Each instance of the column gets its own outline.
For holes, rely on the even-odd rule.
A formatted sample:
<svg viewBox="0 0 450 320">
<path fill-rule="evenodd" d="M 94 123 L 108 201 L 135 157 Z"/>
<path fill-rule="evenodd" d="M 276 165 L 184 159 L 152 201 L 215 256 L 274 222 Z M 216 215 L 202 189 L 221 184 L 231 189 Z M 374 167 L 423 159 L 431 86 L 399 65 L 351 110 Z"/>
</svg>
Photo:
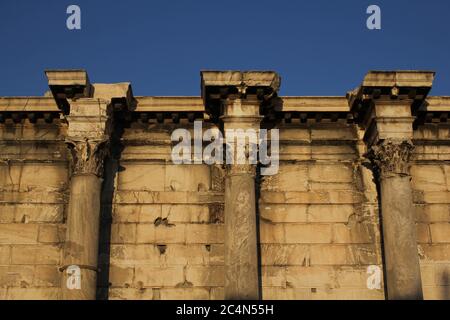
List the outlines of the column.
<svg viewBox="0 0 450 320">
<path fill-rule="evenodd" d="M 67 213 L 65 246 L 63 252 L 63 264 L 60 269 L 62 273 L 61 286 L 63 299 L 92 300 L 96 299 L 97 276 L 98 268 L 99 226 L 101 207 L 101 197 L 104 162 L 109 152 L 110 139 L 113 132 L 113 120 L 114 112 L 128 112 L 135 108 L 136 104 L 130 83 L 100 84 L 91 84 L 86 70 L 47 70 L 46 74 L 51 92 L 67 123 L 66 134 L 66 143 L 69 149 L 70 169 L 69 201 Z"/>
<path fill-rule="evenodd" d="M 99 235 L 100 205 L 104 161 L 108 153 L 112 119 L 108 102 L 100 99 L 85 98 L 70 102 L 70 115 L 66 116 L 69 125 L 66 141 L 71 162 L 70 193 L 68 206 L 66 226 L 66 235 L 63 259 L 63 265 L 61 269 L 63 273 L 62 284 L 63 299 L 72 300 L 92 300 L 96 299 Z M 79 284 L 75 285 L 78 277 Z"/>
<path fill-rule="evenodd" d="M 266 111 L 271 109 L 273 101 L 277 96 L 280 80 L 277 74 L 269 72 L 209 71 L 201 72 L 202 80 L 202 94 L 205 104 L 206 111 L 210 114 L 212 121 L 216 121 L 223 129 L 227 146 L 235 146 L 226 164 L 227 168 L 225 180 L 225 270 L 225 299 L 245 300 L 261 298 L 259 290 L 258 242 L 255 188 L 255 180 L 257 169 L 257 163 L 249 160 L 258 138 L 261 122 Z M 241 153 L 236 145 L 240 139 L 247 150 Z M 241 158 L 238 154 L 244 154 Z"/>
<path fill-rule="evenodd" d="M 350 106 L 359 124 L 365 129 L 364 140 L 368 151 L 367 155 L 373 164 L 374 176 L 379 188 L 379 195 L 384 253 L 385 271 L 387 298 L 391 300 L 416 300 L 423 299 L 419 258 L 417 246 L 416 225 L 411 182 L 409 170 L 411 156 L 414 149 L 413 142 L 413 124 L 415 120 L 414 114 L 423 103 L 431 87 L 434 76 L 433 72 L 409 71 L 394 71 L 392 72 L 369 72 L 366 76 L 362 85 L 348 95 Z"/>
<path fill-rule="evenodd" d="M 98 253 L 100 209 L 100 200 L 104 158 L 107 152 L 107 142 L 99 140 L 88 140 L 84 141 L 72 141 L 68 142 L 71 153 L 73 169 L 70 182 L 70 193 L 66 224 L 67 228 L 64 252 L 62 285 L 63 299 L 72 300 L 96 300 Z M 79 288 L 67 285 L 69 275 L 66 269 L 70 266 L 75 266 L 79 268 L 80 274 L 75 276 L 81 276 Z"/>
<path fill-rule="evenodd" d="M 384 140 L 372 147 L 370 156 L 377 170 L 377 177 L 380 187 L 380 191 L 383 233 L 383 239 L 385 251 L 385 257 L 387 288 L 388 298 L 392 300 L 404 299 L 423 300 L 419 258 L 417 249 L 416 224 L 409 170 L 409 161 L 413 148 L 411 141 L 393 140 Z"/>
<path fill-rule="evenodd" d="M 234 164 L 227 164 L 225 183 L 225 264 L 226 268 L 225 281 L 225 299 L 230 300 L 240 299 L 245 300 L 256 300 L 260 298 L 258 278 L 258 256 L 255 187 L 256 165 L 249 163 L 247 155 L 245 164 L 238 164 L 236 142 L 232 136 L 235 145 Z M 227 130 L 240 129 L 253 129 L 258 134 L 261 118 L 259 114 L 259 103 L 257 99 L 250 100 L 234 99 L 226 102 L 225 115 L 221 118 L 224 124 L 225 138 L 228 144 L 231 138 L 227 135 Z M 246 141 L 245 149 L 252 148 L 250 144 Z"/>
</svg>

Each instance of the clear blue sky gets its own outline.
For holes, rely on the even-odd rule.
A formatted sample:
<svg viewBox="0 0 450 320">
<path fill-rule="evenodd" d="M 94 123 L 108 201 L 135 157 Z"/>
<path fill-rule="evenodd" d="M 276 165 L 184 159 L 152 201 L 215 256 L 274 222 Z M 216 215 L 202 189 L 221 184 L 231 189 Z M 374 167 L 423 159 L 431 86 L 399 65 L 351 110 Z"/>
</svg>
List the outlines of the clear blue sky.
<svg viewBox="0 0 450 320">
<path fill-rule="evenodd" d="M 355 0 L 311 0 L 307 1 L 285 0 L 139 0 L 116 1 L 88 0 L 0 0 L 0 96 L 27 95 L 42 95 L 47 89 L 44 68 L 87 68 L 92 82 L 114 82 L 131 81 L 135 95 L 200 95 L 200 69 L 275 70 L 282 76 L 281 95 L 343 95 L 360 83 L 366 71 L 373 69 L 421 69 L 438 71 L 432 95 L 450 95 L 450 1 L 446 0 L 379 0 L 375 1 Z M 66 7 L 71 4 L 80 5 L 82 13 L 82 30 L 70 32 L 66 27 Z M 382 31 L 371 31 L 366 28 L 366 9 L 371 4 L 378 4 L 382 11 Z"/>
</svg>

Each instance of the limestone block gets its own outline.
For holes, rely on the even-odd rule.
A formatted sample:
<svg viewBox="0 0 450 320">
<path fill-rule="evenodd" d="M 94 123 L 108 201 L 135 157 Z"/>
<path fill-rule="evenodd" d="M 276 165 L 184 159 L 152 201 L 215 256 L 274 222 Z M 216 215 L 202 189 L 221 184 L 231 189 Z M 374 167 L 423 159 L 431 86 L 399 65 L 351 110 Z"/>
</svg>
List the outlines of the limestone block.
<svg viewBox="0 0 450 320">
<path fill-rule="evenodd" d="M 311 131 L 307 128 L 290 128 L 282 127 L 279 129 L 279 133 L 280 141 L 299 141 L 310 142 L 311 140 Z"/>
<path fill-rule="evenodd" d="M 151 244 L 147 245 L 125 244 L 112 244 L 110 254 L 110 260 L 112 264 L 131 265 L 145 264 L 148 265 L 160 265 L 160 253 L 156 245 Z"/>
<path fill-rule="evenodd" d="M 262 190 L 275 191 L 306 191 L 309 189 L 308 182 L 308 167 L 305 165 L 281 165 L 278 174 L 273 176 L 269 176 L 263 177 L 263 181 L 261 187 Z"/>
<path fill-rule="evenodd" d="M 224 224 L 186 224 L 186 243 L 190 243 L 213 244 L 219 244 L 224 242 Z"/>
<path fill-rule="evenodd" d="M 62 222 L 63 218 L 64 206 L 62 205 L 36 204 L 0 204 L 0 222 L 3 223 L 37 223 L 55 223 Z"/>
<path fill-rule="evenodd" d="M 4 288 L 7 287 L 19 287 L 26 288 L 31 287 L 33 283 L 34 271 L 34 266 L 0 266 L 0 287 Z"/>
<path fill-rule="evenodd" d="M 311 265 L 353 265 L 358 264 L 358 261 L 356 248 L 350 246 L 342 245 L 312 245 L 310 248 L 310 255 Z"/>
<path fill-rule="evenodd" d="M 435 263 L 431 262 L 427 262 L 421 261 L 420 265 L 421 273 L 422 286 L 436 286 Z"/>
<path fill-rule="evenodd" d="M 61 230 L 60 226 L 56 225 L 52 225 L 48 224 L 49 225 L 40 225 L 39 227 L 38 242 L 43 243 L 52 243 L 56 244 L 64 241 L 64 234 Z"/>
<path fill-rule="evenodd" d="M 335 272 L 333 267 L 316 267 L 288 266 L 286 269 L 286 277 L 289 287 L 299 288 L 304 287 L 310 288 L 325 287 L 333 288 L 337 286 L 336 277 Z"/>
<path fill-rule="evenodd" d="M 154 235 L 156 243 L 184 243 L 187 233 L 188 225 L 179 224 L 172 226 L 165 226 L 163 225 L 154 227 Z"/>
<path fill-rule="evenodd" d="M 369 275 L 367 272 L 367 267 L 358 267 L 354 266 L 350 267 L 343 266 L 341 267 L 335 267 L 335 271 L 338 288 L 360 288 L 367 289 L 367 282 Z M 383 265 L 378 265 L 381 271 L 383 269 Z M 383 275 L 381 275 L 381 280 L 383 284 Z"/>
<path fill-rule="evenodd" d="M 185 239 L 186 225 L 180 224 L 179 225 L 167 226 L 164 225 L 156 226 L 153 224 L 138 224 L 136 230 L 136 242 L 139 243 L 169 244 L 170 243 L 184 243 Z"/>
<path fill-rule="evenodd" d="M 6 299 L 9 300 L 61 300 L 61 292 L 59 288 L 8 288 Z"/>
<path fill-rule="evenodd" d="M 166 165 L 165 180 L 165 191 L 208 191 L 211 185 L 210 174 L 210 170 L 209 166 L 205 165 Z"/>
<path fill-rule="evenodd" d="M 206 223 L 210 221 L 210 216 L 209 207 L 205 205 L 169 205 L 162 205 L 162 212 L 160 217 L 167 218 L 170 222 L 177 223 Z"/>
<path fill-rule="evenodd" d="M 225 298 L 224 287 L 211 287 L 210 290 L 210 299 L 213 300 L 224 300 Z"/>
<path fill-rule="evenodd" d="M 322 289 L 320 288 L 311 294 L 311 300 L 385 300 L 385 295 L 383 290 L 371 290 L 367 289 L 347 288 L 340 288 L 332 289 L 324 288 Z"/>
<path fill-rule="evenodd" d="M 301 161 L 302 160 L 311 160 L 312 156 L 311 155 L 311 146 L 301 146 L 289 145 L 285 145 L 281 144 L 279 152 L 280 156 L 280 160 L 284 161 L 293 160 Z"/>
<path fill-rule="evenodd" d="M 345 183 L 335 182 L 331 183 L 315 182 L 311 182 L 310 185 L 310 190 L 316 191 L 327 190 L 355 190 L 356 188 L 354 184 L 352 183 Z"/>
<path fill-rule="evenodd" d="M 0 247 L 0 265 L 6 265 L 10 264 L 11 252 L 11 248 L 12 247 L 3 245 L 1 246 Z"/>
<path fill-rule="evenodd" d="M 424 299 L 427 300 L 448 300 L 450 290 L 450 286 L 425 286 L 424 288 L 423 286 L 423 291 Z"/>
<path fill-rule="evenodd" d="M 5 159 L 9 159 L 13 161 L 26 161 L 38 163 L 49 163 L 50 161 L 54 161 L 53 165 L 65 165 L 64 162 L 67 158 L 68 149 L 62 142 L 54 143 L 48 143 L 39 139 L 35 141 L 21 141 L 14 144 L 2 143 L 0 140 L 0 158 Z"/>
<path fill-rule="evenodd" d="M 444 244 L 434 243 L 430 245 L 422 244 L 419 245 L 419 252 L 421 256 L 421 259 L 427 261 L 450 261 L 450 244 Z"/>
<path fill-rule="evenodd" d="M 450 223 L 432 223 L 434 224 L 430 224 L 431 235 L 431 239 L 432 243 L 450 243 Z"/>
<path fill-rule="evenodd" d="M 111 243 L 135 243 L 137 240 L 137 225 L 132 223 L 122 223 L 118 224 L 112 224 L 111 227 Z"/>
<path fill-rule="evenodd" d="M 112 287 L 129 287 L 133 284 L 134 276 L 134 267 L 125 266 L 121 265 L 111 265 L 109 271 L 109 283 L 110 281 Z"/>
<path fill-rule="evenodd" d="M 213 244 L 209 246 L 210 257 L 209 255 L 209 264 L 212 265 L 224 265 L 224 262 L 225 248 L 223 244 Z"/>
<path fill-rule="evenodd" d="M 331 222 L 338 222 L 345 223 L 349 221 L 349 217 L 354 214 L 355 210 L 353 205 L 322 205 L 309 205 L 307 210 L 308 218 L 308 222 L 324 222 L 322 223 Z"/>
<path fill-rule="evenodd" d="M 222 266 L 186 266 L 186 281 L 190 282 L 194 287 L 203 286 L 212 286 L 210 287 L 219 286 L 224 286 L 225 280 L 225 268 Z"/>
<path fill-rule="evenodd" d="M 301 265 L 305 266 L 309 264 L 309 245 L 295 245 L 273 244 L 261 244 L 261 264 L 264 266 L 278 266 Z"/>
<path fill-rule="evenodd" d="M 55 265 L 60 263 L 61 250 L 59 246 L 47 245 L 13 245 L 12 248 L 12 253 L 11 258 L 12 264 L 35 265 Z"/>
<path fill-rule="evenodd" d="M 118 191 L 114 200 L 116 204 L 187 204 L 200 204 L 219 203 L 223 203 L 223 194 L 203 192 L 170 192 L 148 191 Z M 1 200 L 1 193 L 0 195 L 0 202 Z"/>
<path fill-rule="evenodd" d="M 12 127 L 11 125 L 7 131 L 4 126 L 0 124 L 0 140 L 23 140 L 28 141 L 32 140 L 49 141 L 61 141 L 61 132 L 59 127 L 54 124 L 47 124 L 42 121 L 42 123 L 31 124 L 27 122 Z"/>
<path fill-rule="evenodd" d="M 29 191 L 24 191 L 20 192 L 14 191 L 5 191 L 0 193 L 0 202 L 8 203 L 25 204 L 49 204 L 53 205 L 66 203 L 65 194 L 61 192 Z"/>
<path fill-rule="evenodd" d="M 310 166 L 309 175 L 310 181 L 319 182 L 332 182 L 349 183 L 353 183 L 353 170 L 350 166 L 342 165 L 317 165 L 319 164 Z"/>
<path fill-rule="evenodd" d="M 281 287 L 285 288 L 286 286 L 286 267 L 264 266 L 261 269 L 262 286 L 265 287 Z"/>
<path fill-rule="evenodd" d="M 448 190 L 445 176 L 443 168 L 441 166 L 431 165 L 413 165 L 410 170 L 412 177 L 412 185 L 413 189 L 425 191 L 446 191 Z"/>
<path fill-rule="evenodd" d="M 0 190 L 2 189 L 6 191 L 58 191 L 65 190 L 67 186 L 68 176 L 68 171 L 66 167 L 62 165 L 46 164 L 39 163 L 41 164 L 34 164 L 18 165 L 14 164 L 9 166 L 1 165 L 0 168 Z"/>
<path fill-rule="evenodd" d="M 333 243 L 372 243 L 375 239 L 375 235 L 374 226 L 366 223 L 357 223 L 353 225 L 347 224 L 337 223 L 333 225 Z"/>
<path fill-rule="evenodd" d="M 295 298 L 293 289 L 289 288 L 288 289 L 279 287 L 264 287 L 263 285 L 262 292 L 262 299 L 265 300 L 294 300 Z"/>
<path fill-rule="evenodd" d="M 433 191 L 429 192 L 424 192 L 423 195 L 423 202 L 430 204 L 450 204 L 450 192 L 446 191 Z"/>
<path fill-rule="evenodd" d="M 0 224 L 0 244 L 32 244 L 37 242 L 38 235 L 39 225 L 35 224 Z"/>
<path fill-rule="evenodd" d="M 130 161 L 143 160 L 147 161 L 150 160 L 159 160 L 167 162 L 172 162 L 171 150 L 172 151 L 170 143 L 170 136 L 166 146 L 151 145 L 139 146 L 126 145 L 124 150 L 121 155 L 121 160 L 123 161 L 132 160 Z M 127 143 L 125 140 L 125 144 Z"/>
<path fill-rule="evenodd" d="M 357 159 L 356 151 L 354 146 L 350 145 L 312 145 L 311 148 L 311 160 L 324 161 L 353 161 Z"/>
<path fill-rule="evenodd" d="M 337 191 L 332 190 L 328 191 L 319 191 L 297 192 L 272 192 L 266 191 L 261 193 L 261 198 L 259 202 L 269 204 L 285 203 L 294 204 L 349 204 L 360 203 L 362 199 L 361 195 L 353 191 L 341 190 Z"/>
<path fill-rule="evenodd" d="M 314 140 L 357 140 L 357 137 L 355 137 L 355 131 L 353 125 L 337 126 L 336 124 L 328 125 L 323 124 L 319 126 L 313 126 L 311 129 L 311 139 Z"/>
<path fill-rule="evenodd" d="M 261 221 L 260 226 L 259 224 L 260 232 L 260 242 L 264 244 L 272 243 L 275 244 L 281 243 L 285 243 L 285 235 L 284 224 L 266 223 L 265 221 Z"/>
<path fill-rule="evenodd" d="M 151 300 L 154 298 L 154 294 L 152 288 L 110 288 L 108 298 L 111 300 Z"/>
<path fill-rule="evenodd" d="M 165 165 L 150 164 L 146 164 L 128 163 L 121 162 L 121 166 L 125 169 L 119 172 L 118 179 L 118 190 L 127 190 L 150 191 L 165 191 Z"/>
<path fill-rule="evenodd" d="M 210 296 L 210 290 L 207 288 L 165 288 L 160 290 L 161 296 L 161 300 L 209 300 Z"/>
<path fill-rule="evenodd" d="M 157 218 L 162 216 L 161 209 L 161 205 L 115 205 L 113 213 L 113 221 L 116 223 L 135 223 L 139 222 L 148 223 L 153 223 Z"/>
<path fill-rule="evenodd" d="M 450 192 L 450 165 L 444 165 L 443 168 L 444 168 L 446 183 L 448 192 L 449 190 Z M 448 140 L 448 137 L 447 138 Z"/>
<path fill-rule="evenodd" d="M 219 260 L 218 254 L 222 255 L 221 262 L 223 265 L 223 252 L 215 253 L 217 251 L 216 246 L 210 246 L 209 249 L 204 245 L 186 245 L 182 244 L 156 245 L 113 245 L 111 248 L 111 261 L 113 264 L 128 265 L 151 265 L 155 266 L 172 265 L 206 265 L 210 263 L 211 256 L 215 255 L 214 259 Z M 213 260 L 213 263 L 218 264 L 219 262 Z"/>
<path fill-rule="evenodd" d="M 430 229 L 428 224 L 421 223 L 417 223 L 419 224 L 416 224 L 417 242 L 420 243 L 429 243 L 431 242 L 430 233 Z"/>
<path fill-rule="evenodd" d="M 285 205 L 281 204 L 274 204 L 272 205 L 260 205 L 259 210 L 261 219 L 268 222 L 279 223 L 292 223 L 307 222 L 308 217 L 307 214 L 308 205 L 293 205 L 289 204 Z"/>
<path fill-rule="evenodd" d="M 173 244 L 166 247 L 164 254 L 161 255 L 161 263 L 169 265 L 204 265 L 208 264 L 209 260 L 209 253 L 205 245 L 195 245 L 191 244 L 187 245 L 183 245 Z"/>
<path fill-rule="evenodd" d="M 450 206 L 445 204 L 422 204 L 415 206 L 415 210 L 417 217 L 417 222 L 450 222 Z"/>
<path fill-rule="evenodd" d="M 446 263 L 439 263 L 435 264 L 435 284 L 439 286 L 446 286 L 450 287 L 450 262 Z"/>
<path fill-rule="evenodd" d="M 35 272 L 33 282 L 33 286 L 38 287 L 60 287 L 61 277 L 61 273 L 58 268 L 58 266 L 53 266 L 39 265 L 35 267 Z"/>
<path fill-rule="evenodd" d="M 286 224 L 285 227 L 285 233 L 286 243 L 331 243 L 332 239 L 332 230 L 331 225 L 327 224 Z"/>
<path fill-rule="evenodd" d="M 142 287 L 174 287 L 178 284 L 184 282 L 184 270 L 183 266 L 172 266 L 162 267 L 146 266 L 140 265 L 135 267 L 135 285 Z"/>
</svg>

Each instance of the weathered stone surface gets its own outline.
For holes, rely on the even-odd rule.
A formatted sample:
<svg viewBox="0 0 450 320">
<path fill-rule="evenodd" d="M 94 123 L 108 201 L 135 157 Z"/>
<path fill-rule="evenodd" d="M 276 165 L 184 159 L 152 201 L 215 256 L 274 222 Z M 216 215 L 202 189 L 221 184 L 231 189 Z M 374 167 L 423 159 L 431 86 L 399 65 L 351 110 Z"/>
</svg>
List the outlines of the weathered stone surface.
<svg viewBox="0 0 450 320">
<path fill-rule="evenodd" d="M 109 299 L 221 299 L 228 298 L 299 299 L 381 299 L 394 297 L 391 290 L 401 288 L 392 269 L 415 270 L 402 262 L 419 257 L 421 282 L 425 299 L 449 299 L 450 228 L 450 154 L 448 125 L 443 121 L 450 108 L 450 99 L 443 97 L 426 97 L 432 74 L 402 72 L 370 73 L 363 83 L 365 89 L 350 96 L 350 105 L 345 97 L 276 97 L 280 79 L 272 72 L 222 72 L 204 73 L 204 97 L 132 97 L 130 84 L 90 84 L 79 71 L 50 74 L 51 87 L 58 82 L 66 89 L 56 100 L 50 97 L 0 98 L 0 299 L 60 299 L 68 297 L 60 268 L 73 263 L 82 265 L 83 292 L 73 293 L 72 299 L 94 299 L 97 291 L 108 293 Z M 264 124 L 280 130 L 280 169 L 277 175 L 260 177 L 255 167 L 237 166 L 227 169 L 202 165 L 172 165 L 170 134 L 177 128 L 188 128 L 192 134 L 192 119 L 204 119 L 204 128 L 259 128 L 263 116 Z M 367 268 L 370 264 L 385 268 L 387 286 L 377 290 L 367 290 Z M 225 188 L 225 179 L 235 175 L 256 180 L 244 187 Z M 423 101 L 424 111 L 435 117 L 422 125 L 422 111 L 415 110 L 410 94 Z M 400 174 L 402 182 L 388 182 L 387 190 L 379 178 L 394 179 Z M 371 165 L 364 157 L 372 149 L 376 157 Z M 405 211 L 411 215 L 407 223 L 401 219 L 390 220 L 393 214 L 405 218 Z M 273 122 L 270 106 L 283 118 Z M 65 102 L 70 106 L 70 115 L 60 113 Z M 97 260 L 100 255 L 100 284 L 97 286 Z M 101 252 L 97 253 L 99 232 L 101 236 Z M 412 106 L 418 125 L 413 127 Z M 401 256 L 392 263 L 392 252 Z M 84 183 L 72 185 L 81 176 Z M 250 197 L 242 197 L 242 191 L 249 191 Z M 408 183 L 412 196 L 407 195 Z M 28 119 L 18 119 L 19 113 Z M 367 116 L 352 119 L 357 114 Z"/>
</svg>

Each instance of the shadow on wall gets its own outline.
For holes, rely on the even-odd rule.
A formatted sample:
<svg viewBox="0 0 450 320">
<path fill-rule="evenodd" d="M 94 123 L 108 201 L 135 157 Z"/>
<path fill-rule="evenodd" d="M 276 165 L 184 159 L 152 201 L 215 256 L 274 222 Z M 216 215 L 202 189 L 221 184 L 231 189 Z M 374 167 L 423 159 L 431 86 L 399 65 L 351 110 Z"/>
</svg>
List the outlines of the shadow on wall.
<svg viewBox="0 0 450 320">
<path fill-rule="evenodd" d="M 442 275 L 441 282 L 439 282 L 443 285 L 441 291 L 441 295 L 442 299 L 449 300 L 450 300 L 450 274 L 447 270 L 445 273 L 444 271 Z"/>
<path fill-rule="evenodd" d="M 110 277 L 109 273 L 110 269 L 111 230 L 113 219 L 113 203 L 115 188 L 115 178 L 119 171 L 124 170 L 120 165 L 121 154 L 124 148 L 120 141 L 124 130 L 122 125 L 123 121 L 117 121 L 111 139 L 110 156 L 105 161 L 104 173 L 101 197 L 101 211 L 99 237 L 98 264 L 99 270 L 97 280 L 97 300 L 108 300 L 109 296 Z"/>
</svg>

